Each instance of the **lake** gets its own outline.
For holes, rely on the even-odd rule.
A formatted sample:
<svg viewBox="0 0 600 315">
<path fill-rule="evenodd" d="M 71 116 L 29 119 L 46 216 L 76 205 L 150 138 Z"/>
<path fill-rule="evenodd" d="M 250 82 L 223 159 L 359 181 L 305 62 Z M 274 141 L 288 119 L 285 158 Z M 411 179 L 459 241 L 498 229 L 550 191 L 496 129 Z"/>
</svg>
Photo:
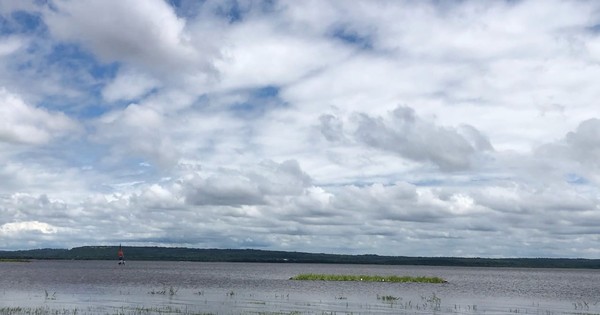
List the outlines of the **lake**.
<svg viewBox="0 0 600 315">
<path fill-rule="evenodd" d="M 488 268 L 366 265 L 229 263 L 128 261 L 125 266 L 120 266 L 114 261 L 34 261 L 27 263 L 0 262 L 0 314 L 273 314 L 545 314 L 600 314 L 600 270 Z M 445 284 L 295 281 L 288 278 L 302 273 L 391 275 L 410 276 L 437 276 L 448 280 Z"/>
</svg>

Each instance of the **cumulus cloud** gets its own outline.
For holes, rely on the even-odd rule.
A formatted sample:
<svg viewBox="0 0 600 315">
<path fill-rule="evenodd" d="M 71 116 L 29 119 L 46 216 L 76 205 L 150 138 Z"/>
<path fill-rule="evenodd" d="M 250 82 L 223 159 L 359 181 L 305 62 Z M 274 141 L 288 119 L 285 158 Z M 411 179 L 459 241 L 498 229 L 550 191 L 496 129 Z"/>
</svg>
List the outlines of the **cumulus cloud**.
<svg viewBox="0 0 600 315">
<path fill-rule="evenodd" d="M 78 132 L 79 127 L 78 123 L 60 112 L 51 112 L 43 108 L 32 106 L 26 103 L 17 95 L 11 93 L 4 88 L 0 88 L 0 115 L 3 121 L 0 125 L 0 141 L 17 144 L 32 144 L 36 145 L 48 143 L 54 139 L 66 136 L 74 132 Z"/>
<path fill-rule="evenodd" d="M 102 91 L 102 94 L 105 100 L 112 102 L 120 100 L 134 100 L 143 96 L 154 88 L 155 88 L 159 85 L 159 81 L 147 75 L 133 71 L 121 70 L 113 81 L 106 85 Z"/>
<path fill-rule="evenodd" d="M 446 128 L 438 126 L 420 119 L 412 108 L 400 106 L 385 117 L 373 117 L 364 113 L 355 113 L 351 119 L 354 126 L 348 135 L 358 142 L 367 146 L 396 153 L 404 158 L 424 162 L 431 162 L 444 171 L 464 170 L 470 168 L 475 154 L 493 150 L 490 142 L 474 127 L 465 125 L 460 128 Z M 320 117 L 321 123 L 321 133 L 330 141 L 335 141 L 345 136 L 342 132 L 342 122 L 329 115 L 325 115 Z"/>
<path fill-rule="evenodd" d="M 588 181 L 592 181 L 597 184 L 600 179 L 596 174 L 600 167 L 598 160 L 600 157 L 600 120 L 596 118 L 592 118 L 581 122 L 574 131 L 569 132 L 560 140 L 542 145 L 535 150 L 536 157 L 543 161 L 548 165 L 551 164 L 556 171 L 559 172 L 558 176 L 563 176 L 574 183 L 584 184 Z"/>
<path fill-rule="evenodd" d="M 291 195 L 298 195 L 310 184 L 311 178 L 302 171 L 297 161 L 291 160 L 280 163 L 265 161 L 255 169 L 250 169 L 242 171 L 228 170 L 222 170 L 218 173 L 204 178 L 198 175 L 193 176 L 185 182 L 187 188 L 186 201 L 191 204 L 202 205 L 227 205 L 234 206 L 267 204 L 270 198 Z"/>
<path fill-rule="evenodd" d="M 6 223 L 0 226 L 0 234 L 3 234 L 5 236 L 12 236 L 33 231 L 38 232 L 44 234 L 53 234 L 57 233 L 57 228 L 45 223 L 37 221 L 27 221 L 23 222 L 16 222 Z"/>
<path fill-rule="evenodd" d="M 566 153 L 570 155 L 571 158 L 582 163 L 583 164 L 588 165 L 596 169 L 600 168 L 600 119 L 594 118 L 582 122 L 575 131 L 567 134 L 564 140 L 564 144 L 566 147 Z"/>
<path fill-rule="evenodd" d="M 7 38 L 0 38 L 0 58 L 4 56 L 9 55 L 15 52 L 20 49 L 23 45 L 23 43 L 22 39 L 14 37 L 9 37 Z"/>
<path fill-rule="evenodd" d="M 16 11 L 36 11 L 37 9 L 36 5 L 35 5 L 34 1 L 19 1 L 17 2 L 4 2 L 0 4 L 0 14 L 9 14 Z"/>
<path fill-rule="evenodd" d="M 224 47 L 222 52 L 223 58 L 216 63 L 217 69 L 220 73 L 220 80 L 219 89 L 237 89 L 255 86 L 280 85 L 285 85 L 309 76 L 343 60 L 349 56 L 352 51 L 319 37 L 306 37 L 304 29 L 294 29 L 282 20 L 281 25 L 274 24 L 268 19 L 257 17 L 233 27 L 226 35 L 227 40 L 230 44 Z"/>
<path fill-rule="evenodd" d="M 158 164 L 167 165 L 175 161 L 175 157 L 176 149 L 173 145 L 166 131 L 165 118 L 162 113 L 148 106 L 131 104 L 122 110 L 118 109 L 108 113 L 99 118 L 95 124 L 97 130 L 92 139 L 100 143 L 111 144 L 111 156 L 108 157 L 108 162 L 119 161 L 125 157 L 132 155 L 143 159 L 147 159 Z"/>
<path fill-rule="evenodd" d="M 192 49 L 185 44 L 188 39 L 184 33 L 185 21 L 176 16 L 170 6 L 162 1 L 147 1 L 142 4 L 131 1 L 110 1 L 102 2 L 88 1 L 82 2 L 58 1 L 54 4 L 57 9 L 47 11 L 45 16 L 47 24 L 54 35 L 63 40 L 81 42 L 89 47 L 102 58 L 106 61 L 123 61 L 135 64 L 140 63 L 149 66 L 153 65 L 158 67 L 167 66 L 172 63 L 177 63 L 181 66 L 188 62 L 193 55 Z M 104 18 L 98 20 L 99 15 Z"/>
<path fill-rule="evenodd" d="M 242 247 L 354 253 L 479 256 L 597 256 L 598 194 L 599 124 L 597 110 L 599 67 L 598 5 L 593 2 L 547 1 L 451 2 L 336 1 L 268 2 L 92 1 L 59 1 L 50 3 L 0 4 L 0 14 L 6 18 L 6 32 L 0 39 L 0 85 L 7 87 L 0 92 L 0 230 L 5 241 L 0 248 L 57 247 L 116 243 L 210 247 Z"/>
</svg>

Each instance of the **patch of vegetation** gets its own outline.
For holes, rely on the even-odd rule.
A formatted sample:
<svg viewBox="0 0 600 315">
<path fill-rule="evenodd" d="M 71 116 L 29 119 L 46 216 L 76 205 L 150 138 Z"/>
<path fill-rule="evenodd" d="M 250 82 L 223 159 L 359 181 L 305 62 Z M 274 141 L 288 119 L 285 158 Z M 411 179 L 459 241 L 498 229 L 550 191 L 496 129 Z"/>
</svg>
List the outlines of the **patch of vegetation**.
<svg viewBox="0 0 600 315">
<path fill-rule="evenodd" d="M 26 259 L 19 259 L 13 258 L 15 259 L 5 258 L 0 258 L 0 262 L 30 262 L 30 260 Z"/>
<path fill-rule="evenodd" d="M 45 291 L 45 300 L 56 300 L 56 292 L 53 292 L 51 295 L 47 290 L 43 290 Z"/>
<path fill-rule="evenodd" d="M 400 298 L 395 296 L 389 295 L 382 295 L 384 296 L 377 295 L 377 299 L 380 300 L 388 302 L 392 302 L 395 301 L 402 299 Z"/>
<path fill-rule="evenodd" d="M 447 281 L 441 278 L 437 277 L 422 277 L 400 276 L 390 276 L 368 275 L 347 275 L 325 274 L 300 274 L 289 279 L 293 280 L 299 280 L 322 281 L 353 281 L 376 282 L 406 282 L 429 283 L 446 283 Z"/>
<path fill-rule="evenodd" d="M 179 289 L 177 289 L 172 286 L 171 287 L 167 289 L 165 286 L 162 290 L 154 290 L 154 289 L 148 292 L 148 294 L 155 295 L 167 295 L 172 296 L 176 295 Z"/>
</svg>

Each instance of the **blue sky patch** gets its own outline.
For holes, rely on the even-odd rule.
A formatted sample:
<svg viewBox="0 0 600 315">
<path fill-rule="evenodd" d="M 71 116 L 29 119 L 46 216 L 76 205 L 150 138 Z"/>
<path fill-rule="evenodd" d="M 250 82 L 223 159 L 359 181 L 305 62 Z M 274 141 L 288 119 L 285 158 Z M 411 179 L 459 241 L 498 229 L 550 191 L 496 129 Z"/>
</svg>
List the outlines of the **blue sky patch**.
<svg viewBox="0 0 600 315">
<path fill-rule="evenodd" d="M 215 12 L 217 16 L 227 19 L 231 24 L 243 21 L 246 15 L 252 11 L 263 13 L 268 13 L 272 11 L 275 6 L 276 1 L 269 0 L 265 0 L 254 2 L 243 2 L 243 4 L 237 0 L 232 0 L 228 1 L 223 1 L 221 5 L 217 9 Z"/>
<path fill-rule="evenodd" d="M 202 6 L 205 4 L 206 0 L 168 0 L 168 2 L 174 9 L 177 16 L 185 18 L 195 18 L 201 11 Z"/>
<path fill-rule="evenodd" d="M 40 16 L 37 14 L 24 11 L 16 11 L 7 16 L 0 15 L 0 35 L 25 34 L 43 33 L 47 31 L 46 25 L 43 22 Z"/>
<path fill-rule="evenodd" d="M 600 24 L 595 24 L 597 25 L 594 25 L 588 28 L 591 32 L 596 34 L 599 33 L 600 33 Z"/>
<path fill-rule="evenodd" d="M 83 117 L 96 116 L 102 113 L 102 107 L 97 105 L 102 102 L 101 91 L 105 84 L 115 77 L 119 67 L 118 63 L 103 64 L 98 62 L 93 55 L 81 49 L 78 45 L 61 43 L 52 47 L 52 51 L 45 56 L 45 60 L 48 65 L 47 71 L 58 75 L 65 85 L 78 90 L 87 91 L 87 96 L 83 99 L 75 99 L 61 95 L 56 95 L 48 96 L 44 105 L 49 108 L 60 108 L 69 114 Z M 76 105 L 87 105 L 80 108 Z"/>
<path fill-rule="evenodd" d="M 32 33 L 40 31 L 46 31 L 47 29 L 41 18 L 38 14 L 34 14 L 24 11 L 17 11 L 13 12 L 11 16 L 14 22 L 13 25 L 15 27 L 15 31 L 21 33 Z"/>
<path fill-rule="evenodd" d="M 244 118 L 257 118 L 274 109 L 285 106 L 286 104 L 279 96 L 280 88 L 275 86 L 266 86 L 249 91 L 247 100 L 243 102 L 233 104 L 230 108 L 234 113 L 235 116 L 240 116 Z"/>
<path fill-rule="evenodd" d="M 574 185 L 585 185 L 589 183 L 589 182 L 586 178 L 579 175 L 575 173 L 569 173 L 565 175 L 565 179 L 567 183 Z"/>
<path fill-rule="evenodd" d="M 118 67 L 116 63 L 104 65 L 98 62 L 94 56 L 88 52 L 82 49 L 79 45 L 63 43 L 60 43 L 52 47 L 52 51 L 46 56 L 49 63 L 58 65 L 63 68 L 75 70 L 80 70 L 82 69 L 93 77 L 98 79 L 109 78 L 113 78 L 116 74 Z"/>
<path fill-rule="evenodd" d="M 220 16 L 227 19 L 229 23 L 233 23 L 241 21 L 245 12 L 243 12 L 237 0 L 228 1 L 221 6 L 217 7 L 216 13 Z"/>
<path fill-rule="evenodd" d="M 336 39 L 340 40 L 345 43 L 350 45 L 355 46 L 361 49 L 373 49 L 373 41 L 370 35 L 362 34 L 355 30 L 349 27 L 345 26 L 339 26 L 334 28 L 331 32 L 331 36 Z"/>
</svg>

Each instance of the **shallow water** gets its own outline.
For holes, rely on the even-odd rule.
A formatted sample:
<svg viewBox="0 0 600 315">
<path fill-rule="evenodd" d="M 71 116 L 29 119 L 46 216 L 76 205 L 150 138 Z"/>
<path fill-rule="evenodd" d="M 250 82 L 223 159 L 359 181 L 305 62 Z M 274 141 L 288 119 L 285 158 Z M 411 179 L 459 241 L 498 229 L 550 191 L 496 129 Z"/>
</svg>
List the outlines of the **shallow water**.
<svg viewBox="0 0 600 315">
<path fill-rule="evenodd" d="M 600 314 L 600 272 L 593 270 L 482 268 L 412 266 L 232 263 L 156 262 L 129 261 L 124 267 L 112 261 L 34 261 L 29 263 L 0 263 L 0 314 L 33 312 L 67 314 L 146 314 L 173 313 L 248 314 L 507 314 Z M 294 281 L 288 278 L 301 273 L 403 275 L 410 276 L 439 276 L 449 281 L 445 284 Z"/>
</svg>

